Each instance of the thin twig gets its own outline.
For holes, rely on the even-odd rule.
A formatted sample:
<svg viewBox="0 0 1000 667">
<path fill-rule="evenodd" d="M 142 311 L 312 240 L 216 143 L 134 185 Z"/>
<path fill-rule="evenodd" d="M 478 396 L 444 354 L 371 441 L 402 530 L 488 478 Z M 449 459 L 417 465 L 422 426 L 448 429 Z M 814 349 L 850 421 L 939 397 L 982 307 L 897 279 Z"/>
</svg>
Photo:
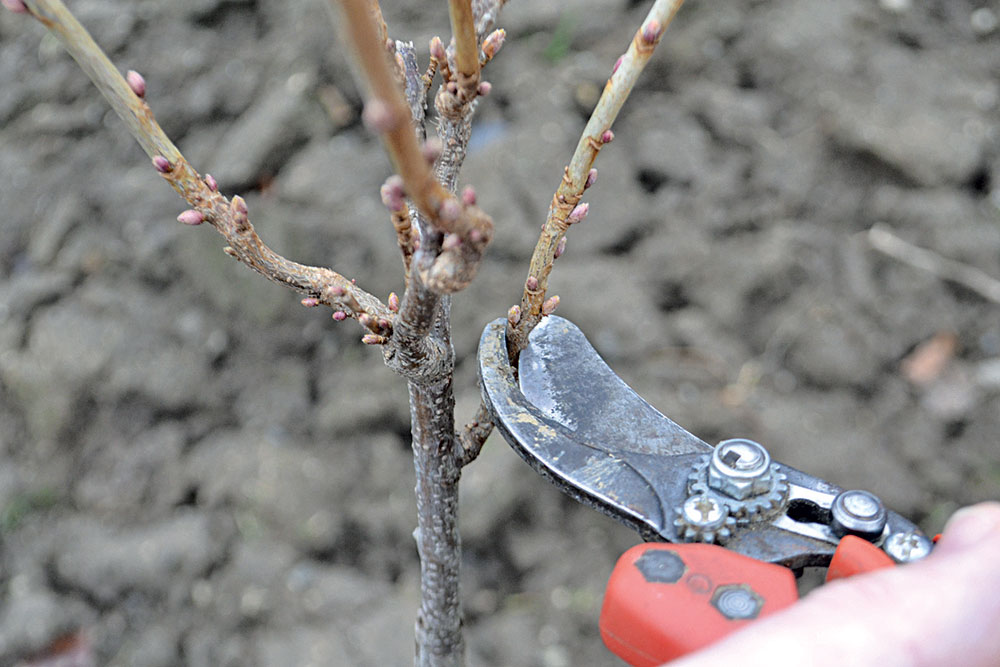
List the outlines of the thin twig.
<svg viewBox="0 0 1000 667">
<path fill-rule="evenodd" d="M 875 250 L 915 268 L 921 269 L 941 278 L 961 285 L 994 303 L 1000 304 L 1000 281 L 979 269 L 945 257 L 926 249 L 910 244 L 892 233 L 887 226 L 880 223 L 873 226 L 867 233 L 868 242 Z"/>
<path fill-rule="evenodd" d="M 187 161 L 158 124 L 149 106 L 143 98 L 145 84 L 137 74 L 130 73 L 133 83 L 126 81 L 85 29 L 59 0 L 25 0 L 29 12 L 59 40 L 125 123 L 129 131 L 152 160 L 156 170 L 193 207 L 177 218 L 188 224 L 210 223 L 228 241 L 226 252 L 269 279 L 306 295 L 303 304 L 308 306 L 327 305 L 334 309 L 336 319 L 357 318 L 369 331 L 371 336 L 386 338 L 391 334 L 391 311 L 374 296 L 359 288 L 349 279 L 329 269 L 304 265 L 289 260 L 276 253 L 264 244 L 249 221 L 245 202 L 236 195 L 231 201 L 218 192 L 210 176 L 202 177 Z"/>
<path fill-rule="evenodd" d="M 457 90 L 457 96 L 460 103 L 467 104 L 476 97 L 480 76 L 480 69 L 479 46 L 474 23 L 471 0 L 449 0 L 449 11 L 455 47 L 455 62 Z"/>
<path fill-rule="evenodd" d="M 619 59 L 585 128 L 568 167 L 550 205 L 548 216 L 533 253 L 521 303 L 519 324 L 508 328 L 508 351 L 513 362 L 527 343 L 529 333 L 542 318 L 548 280 L 558 248 L 570 224 L 583 218 L 587 211 L 579 203 L 585 188 L 592 183 L 591 168 L 600 149 L 614 138 L 611 126 L 664 32 L 683 0 L 656 0 L 634 37 L 626 53 Z"/>
</svg>

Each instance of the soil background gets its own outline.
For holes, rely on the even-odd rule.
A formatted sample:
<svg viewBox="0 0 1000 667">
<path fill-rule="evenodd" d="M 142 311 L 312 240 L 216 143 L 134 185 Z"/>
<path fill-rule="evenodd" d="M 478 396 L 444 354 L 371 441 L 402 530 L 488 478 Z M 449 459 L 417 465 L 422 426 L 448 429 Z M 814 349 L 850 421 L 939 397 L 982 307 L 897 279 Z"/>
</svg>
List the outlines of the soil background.
<svg viewBox="0 0 1000 667">
<path fill-rule="evenodd" d="M 39 659 L 55 642 L 98 665 L 409 665 L 418 585 L 406 390 L 351 322 L 339 324 L 228 258 L 211 228 L 185 228 L 173 219 L 184 207 L 59 45 L 31 20 L 0 13 L 0 665 Z M 682 8 L 615 126 L 616 140 L 600 154 L 589 219 L 574 229 L 550 283 L 563 315 L 581 327 L 615 370 L 652 404 L 707 442 L 744 435 L 766 444 L 775 458 L 849 488 L 868 488 L 933 533 L 957 506 L 1000 496 L 1000 314 L 996 304 L 931 272 L 913 268 L 872 250 L 866 231 L 879 222 L 907 241 L 1000 278 L 1000 4 L 986 0 L 778 0 L 722 3 L 693 0 Z M 119 67 L 143 72 L 155 115 L 197 169 L 214 174 L 225 194 L 242 193 L 264 241 L 292 259 L 336 268 L 381 297 L 403 287 L 393 232 L 377 190 L 390 171 L 379 145 L 359 122 L 360 103 L 345 54 L 321 0 L 78 0 L 68 3 Z M 454 300 L 458 419 L 469 419 L 477 402 L 474 350 L 482 327 L 517 301 L 538 228 L 595 98 L 648 8 L 646 2 L 513 0 L 501 15 L 508 43 L 485 73 L 494 93 L 482 100 L 461 184 L 475 184 L 481 205 L 495 217 L 497 234 L 477 282 Z M 616 559 L 638 536 L 559 494 L 494 436 L 462 479 L 463 588 L 471 665 L 617 665 L 600 643 L 596 623 L 603 587 Z M 391 35 L 414 40 L 424 59 L 429 36 L 448 33 L 445 2 L 385 2 Z"/>
</svg>

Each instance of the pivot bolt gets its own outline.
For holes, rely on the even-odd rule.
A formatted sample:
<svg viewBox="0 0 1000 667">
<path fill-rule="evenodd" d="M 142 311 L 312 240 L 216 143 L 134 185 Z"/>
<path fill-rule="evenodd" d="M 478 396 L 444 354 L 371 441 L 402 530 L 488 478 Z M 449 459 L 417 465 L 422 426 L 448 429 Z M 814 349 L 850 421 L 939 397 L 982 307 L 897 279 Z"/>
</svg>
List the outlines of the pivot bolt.
<svg viewBox="0 0 1000 667">
<path fill-rule="evenodd" d="M 831 507 L 832 522 L 830 527 L 839 538 L 849 534 L 873 541 L 881 536 L 887 521 L 887 512 L 881 500 L 873 494 L 862 490 L 849 490 L 841 493 L 834 500 Z"/>
<path fill-rule="evenodd" d="M 711 456 L 708 474 L 708 485 L 713 489 L 740 500 L 769 491 L 771 484 L 771 459 L 766 449 L 758 443 L 747 439 L 729 439 L 719 443 Z"/>
<path fill-rule="evenodd" d="M 922 559 L 930 553 L 932 546 L 930 539 L 915 531 L 893 533 L 887 538 L 883 548 L 897 563 L 906 563 Z"/>
</svg>

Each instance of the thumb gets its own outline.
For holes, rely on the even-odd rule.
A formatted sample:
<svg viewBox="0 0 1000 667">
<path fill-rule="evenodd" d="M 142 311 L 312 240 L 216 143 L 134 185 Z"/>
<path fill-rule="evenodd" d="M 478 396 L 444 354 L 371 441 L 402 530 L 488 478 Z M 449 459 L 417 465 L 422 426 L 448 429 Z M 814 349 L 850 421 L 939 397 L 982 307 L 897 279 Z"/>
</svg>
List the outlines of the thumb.
<svg viewBox="0 0 1000 667">
<path fill-rule="evenodd" d="M 706 650 L 672 663 L 670 667 L 695 667 L 724 664 L 774 666 L 787 665 L 921 666 L 960 665 L 964 667 L 1000 667 L 1000 540 L 1000 503 L 990 502 L 959 510 L 949 521 L 945 533 L 932 554 L 922 561 L 833 582 L 814 592 L 795 605 L 722 640 Z"/>
</svg>

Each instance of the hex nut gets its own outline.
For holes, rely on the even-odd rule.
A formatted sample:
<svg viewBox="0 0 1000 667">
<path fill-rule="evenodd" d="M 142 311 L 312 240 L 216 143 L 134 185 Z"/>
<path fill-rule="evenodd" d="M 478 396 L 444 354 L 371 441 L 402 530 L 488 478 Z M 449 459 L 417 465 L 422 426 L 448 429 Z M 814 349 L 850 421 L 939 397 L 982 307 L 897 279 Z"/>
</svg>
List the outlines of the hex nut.
<svg viewBox="0 0 1000 667">
<path fill-rule="evenodd" d="M 756 442 L 746 439 L 731 439 L 720 442 L 712 453 L 708 471 L 708 487 L 737 499 L 742 500 L 770 491 L 771 486 L 771 459 L 766 449 Z"/>
</svg>

